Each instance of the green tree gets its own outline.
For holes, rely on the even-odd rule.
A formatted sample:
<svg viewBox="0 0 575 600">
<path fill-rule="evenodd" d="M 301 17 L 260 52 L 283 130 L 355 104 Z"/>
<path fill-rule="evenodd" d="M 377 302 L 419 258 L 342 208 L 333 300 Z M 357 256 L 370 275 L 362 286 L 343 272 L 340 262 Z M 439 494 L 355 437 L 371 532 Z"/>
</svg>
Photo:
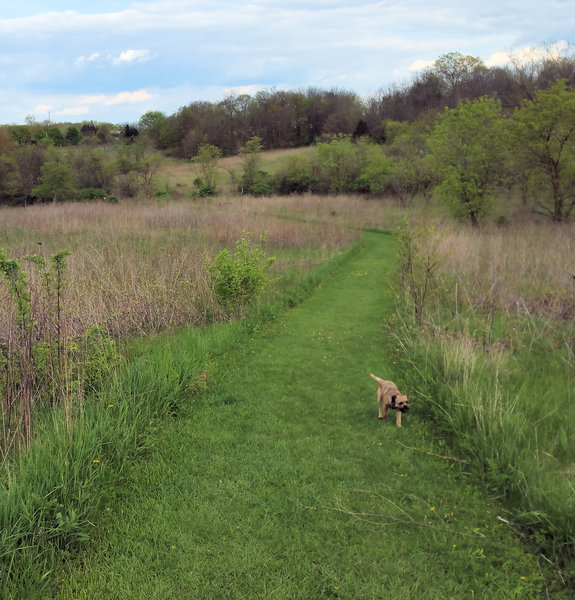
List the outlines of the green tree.
<svg viewBox="0 0 575 600">
<path fill-rule="evenodd" d="M 308 154 L 301 153 L 297 153 L 287 157 L 286 162 L 277 175 L 279 193 L 287 195 L 295 193 L 300 194 L 314 190 L 317 182 L 313 172 L 311 160 Z"/>
<path fill-rule="evenodd" d="M 208 144 L 203 144 L 199 146 L 198 151 L 193 160 L 199 165 L 200 170 L 203 183 L 206 187 L 216 190 L 218 162 L 222 155 L 221 150 L 216 146 Z"/>
<path fill-rule="evenodd" d="M 373 143 L 367 138 L 361 138 L 356 144 L 357 151 L 361 167 L 361 171 L 352 184 L 352 190 L 360 192 L 376 194 L 382 194 L 388 186 L 393 167 L 391 162 L 384 152 L 382 147 Z"/>
<path fill-rule="evenodd" d="M 31 142 L 31 133 L 29 127 L 26 125 L 14 125 L 7 128 L 14 141 L 20 145 L 24 145 Z"/>
<path fill-rule="evenodd" d="M 53 202 L 70 200 L 74 198 L 76 193 L 76 184 L 73 171 L 70 166 L 54 161 L 48 161 L 41 167 L 41 173 L 40 184 L 32 189 L 31 194 L 34 196 L 45 199 L 51 199 Z"/>
<path fill-rule="evenodd" d="M 445 110 L 440 116 L 437 123 L 427 139 L 427 144 L 431 154 L 431 159 L 442 182 L 434 189 L 439 197 L 456 217 L 468 218 L 473 226 L 478 226 L 480 217 L 487 211 L 493 198 L 493 194 L 502 177 L 506 149 L 500 101 L 493 97 L 482 97 L 471 102 L 460 102 L 456 108 Z"/>
<path fill-rule="evenodd" d="M 17 194 L 19 181 L 18 167 L 15 160 L 11 156 L 4 154 L 0 154 L 0 196 L 12 197 Z"/>
<path fill-rule="evenodd" d="M 107 123 L 100 123 L 97 127 L 96 136 L 100 144 L 108 144 L 113 141 L 113 137 L 112 126 Z"/>
<path fill-rule="evenodd" d="M 115 173 L 115 166 L 113 162 L 109 160 L 106 152 L 100 148 L 93 148 L 82 144 L 73 154 L 71 158 L 76 178 L 79 185 L 85 188 L 102 188 L 107 190 L 111 189 Z"/>
<path fill-rule="evenodd" d="M 231 172 L 232 178 L 235 178 L 237 190 L 241 193 L 249 193 L 256 196 L 269 195 L 274 189 L 274 182 L 268 173 L 259 169 L 260 161 L 260 154 L 263 147 L 261 138 L 257 136 L 252 136 L 239 151 L 244 157 L 241 174 L 238 179 L 237 174 Z"/>
<path fill-rule="evenodd" d="M 531 185 L 542 187 L 543 191 L 536 209 L 540 213 L 551 217 L 553 221 L 559 223 L 567 220 L 575 207 L 575 91 L 568 87 L 565 80 L 560 80 L 548 89 L 535 92 L 532 100 L 524 100 L 521 106 L 515 111 L 513 125 L 514 154 L 519 160 L 523 168 L 531 174 Z"/>
<path fill-rule="evenodd" d="M 353 190 L 353 184 L 359 176 L 364 166 L 364 162 L 358 151 L 358 146 L 351 141 L 351 135 L 337 135 L 330 143 L 321 143 L 317 144 L 316 163 L 316 169 L 322 191 L 336 193 L 341 193 Z"/>
<path fill-rule="evenodd" d="M 390 121 L 385 122 L 386 136 L 386 150 L 392 164 L 389 180 L 389 185 L 394 194 L 402 205 L 407 205 L 419 194 L 423 195 L 425 199 L 429 198 L 430 190 L 434 182 L 434 173 L 429 154 L 426 151 L 426 139 L 431 130 L 433 124 L 429 122 L 429 116 L 411 123 Z"/>
<path fill-rule="evenodd" d="M 140 117 L 138 124 L 141 130 L 148 135 L 158 149 L 165 149 L 175 143 L 176 139 L 176 133 L 173 128 L 170 121 L 165 114 L 159 111 L 149 111 Z"/>
<path fill-rule="evenodd" d="M 33 187 L 39 184 L 42 173 L 42 167 L 46 160 L 45 156 L 46 152 L 44 148 L 40 145 L 27 145 L 20 148 L 19 152 L 15 155 L 15 159 L 18 165 L 20 185 L 20 193 L 25 197 L 32 196 L 31 192 Z"/>
<path fill-rule="evenodd" d="M 54 127 L 49 128 L 47 132 L 47 136 L 51 141 L 54 146 L 63 146 L 65 142 L 65 138 L 60 130 L 57 126 L 52 126 Z"/>
<path fill-rule="evenodd" d="M 74 126 L 70 126 L 67 130 L 65 135 L 65 139 L 67 144 L 75 146 L 79 144 L 82 138 L 82 134 L 79 129 Z"/>
<path fill-rule="evenodd" d="M 440 76 L 451 90 L 468 79 L 474 74 L 478 72 L 486 71 L 486 67 L 479 58 L 457 52 L 450 52 L 439 57 L 434 63 L 433 70 Z"/>
<path fill-rule="evenodd" d="M 241 179 L 242 189 L 247 191 L 255 184 L 259 170 L 260 158 L 260 154 L 263 148 L 262 140 L 259 136 L 254 136 L 248 140 L 240 150 L 240 153 L 244 156 L 243 171 Z"/>
</svg>

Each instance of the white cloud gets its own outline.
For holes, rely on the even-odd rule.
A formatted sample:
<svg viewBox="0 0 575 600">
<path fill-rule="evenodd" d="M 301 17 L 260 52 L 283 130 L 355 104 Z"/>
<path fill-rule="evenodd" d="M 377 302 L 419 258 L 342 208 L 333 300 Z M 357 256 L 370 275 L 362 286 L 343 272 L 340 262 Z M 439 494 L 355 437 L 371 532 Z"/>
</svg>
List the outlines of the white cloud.
<svg viewBox="0 0 575 600">
<path fill-rule="evenodd" d="M 113 95 L 102 94 L 94 95 L 72 96 L 64 96 L 58 99 L 54 98 L 51 104 L 45 103 L 37 104 L 33 110 L 33 114 L 45 114 L 50 112 L 54 115 L 63 116 L 79 116 L 104 110 L 108 107 L 117 107 L 123 105 L 127 106 L 146 102 L 152 99 L 153 95 L 144 89 L 133 91 L 126 91 Z"/>
<path fill-rule="evenodd" d="M 49 104 L 38 104 L 34 109 L 33 113 L 40 114 L 47 113 L 53 109 L 53 106 Z"/>
<path fill-rule="evenodd" d="M 68 107 L 61 110 L 55 112 L 56 115 L 69 116 L 77 116 L 89 113 L 91 109 L 86 105 L 84 106 L 72 107 Z"/>
<path fill-rule="evenodd" d="M 568 47 L 567 41 L 559 41 L 547 46 L 528 46 L 512 50 L 501 50 L 490 55 L 485 61 L 487 67 L 504 66 L 513 63 L 519 66 L 523 66 L 533 62 L 537 62 L 549 58 L 555 58 L 560 57 Z"/>
<path fill-rule="evenodd" d="M 122 92 L 112 97 L 106 97 L 102 104 L 110 105 L 130 103 L 130 104 L 142 102 L 149 100 L 152 96 L 150 93 L 143 89 L 132 92 Z"/>
<path fill-rule="evenodd" d="M 484 62 L 487 67 L 501 67 L 509 64 L 510 60 L 510 53 L 504 50 L 500 50 L 490 55 Z"/>
<path fill-rule="evenodd" d="M 100 57 L 100 53 L 94 52 L 96 53 L 93 53 L 88 56 L 81 56 L 77 58 L 74 62 L 74 64 L 80 66 L 86 63 L 87 62 L 92 62 Z"/>
<path fill-rule="evenodd" d="M 150 59 L 151 57 L 149 50 L 143 49 L 131 49 L 121 52 L 119 56 L 112 58 L 113 64 L 130 64 L 136 62 L 144 62 Z"/>
<path fill-rule="evenodd" d="M 149 100 L 152 96 L 145 88 L 131 92 L 125 91 L 112 96 L 104 94 L 96 95 L 91 95 L 82 97 L 82 102 L 91 105 L 112 105 L 129 103 L 130 104 L 141 102 Z"/>
<path fill-rule="evenodd" d="M 408 68 L 409 71 L 412 72 L 422 71 L 428 68 L 433 67 L 435 61 L 431 60 L 417 60 L 411 64 Z"/>
<path fill-rule="evenodd" d="M 249 85 L 238 86 L 227 88 L 225 88 L 223 92 L 224 96 L 237 96 L 246 94 L 248 95 L 252 95 L 262 90 L 267 89 L 268 86 L 262 85 L 251 84 Z"/>
</svg>

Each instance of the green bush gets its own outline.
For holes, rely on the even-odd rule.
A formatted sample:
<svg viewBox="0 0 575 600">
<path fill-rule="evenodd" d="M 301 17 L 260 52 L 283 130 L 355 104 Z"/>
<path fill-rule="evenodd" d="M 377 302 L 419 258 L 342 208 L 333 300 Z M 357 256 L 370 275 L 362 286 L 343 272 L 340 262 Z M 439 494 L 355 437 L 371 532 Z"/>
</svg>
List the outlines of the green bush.
<svg viewBox="0 0 575 600">
<path fill-rule="evenodd" d="M 217 190 L 215 186 L 207 183 L 200 177 L 197 177 L 193 182 L 196 189 L 192 192 L 192 196 L 205 197 L 211 197 L 217 195 Z"/>
<path fill-rule="evenodd" d="M 108 193 L 104 189 L 98 188 L 82 188 L 79 192 L 79 199 L 82 201 L 104 200 L 108 200 Z"/>
<path fill-rule="evenodd" d="M 288 158 L 287 164 L 283 170 L 277 175 L 277 187 L 280 194 L 288 195 L 289 194 L 301 194 L 313 191 L 317 185 L 317 178 L 314 176 L 310 159 L 304 155 L 296 154 Z"/>
<path fill-rule="evenodd" d="M 154 194 L 154 198 L 157 200 L 161 201 L 166 200 L 171 200 L 172 196 L 170 192 L 166 190 L 156 190 Z"/>
<path fill-rule="evenodd" d="M 251 185 L 246 188 L 246 192 L 256 197 L 272 195 L 276 189 L 276 185 L 275 181 L 271 175 L 264 171 L 258 171 L 255 179 Z"/>
<path fill-rule="evenodd" d="M 84 334 L 78 349 L 78 366 L 81 372 L 80 375 L 83 380 L 83 385 L 85 392 L 92 392 L 100 389 L 104 381 L 109 379 L 113 371 L 120 364 L 120 359 L 116 343 L 107 333 L 103 327 L 95 325 L 89 328 Z"/>
<path fill-rule="evenodd" d="M 219 252 L 208 269 L 214 288 L 214 292 L 218 302 L 227 312 L 232 313 L 254 302 L 261 294 L 265 286 L 266 280 L 265 271 L 276 261 L 275 257 L 267 256 L 262 246 L 265 241 L 265 236 L 260 237 L 259 244 L 253 244 L 251 240 L 251 233 L 245 231 L 237 242 L 234 255 L 227 248 Z"/>
</svg>

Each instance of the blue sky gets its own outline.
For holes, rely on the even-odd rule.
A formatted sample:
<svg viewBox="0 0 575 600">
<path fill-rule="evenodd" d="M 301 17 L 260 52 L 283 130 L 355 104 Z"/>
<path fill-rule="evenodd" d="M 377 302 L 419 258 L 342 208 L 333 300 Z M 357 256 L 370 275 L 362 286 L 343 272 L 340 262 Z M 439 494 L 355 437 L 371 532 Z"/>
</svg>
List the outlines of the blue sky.
<svg viewBox="0 0 575 600">
<path fill-rule="evenodd" d="M 393 84 L 408 81 L 413 73 L 446 52 L 457 51 L 479 57 L 488 64 L 504 62 L 504 52 L 520 52 L 565 40 L 575 42 L 575 0 L 484 0 L 480 3 L 463 0 L 350 1 L 334 0 L 253 0 L 246 2 L 231 0 L 143 0 L 136 2 L 125 0 L 24 0 L 0 7 L 0 123 L 23 123 L 28 115 L 41 120 L 81 122 L 85 120 L 106 121 L 117 123 L 136 122 L 147 110 L 160 110 L 170 115 L 193 100 L 217 101 L 232 93 L 254 93 L 261 89 L 341 88 L 369 96 Z"/>
</svg>

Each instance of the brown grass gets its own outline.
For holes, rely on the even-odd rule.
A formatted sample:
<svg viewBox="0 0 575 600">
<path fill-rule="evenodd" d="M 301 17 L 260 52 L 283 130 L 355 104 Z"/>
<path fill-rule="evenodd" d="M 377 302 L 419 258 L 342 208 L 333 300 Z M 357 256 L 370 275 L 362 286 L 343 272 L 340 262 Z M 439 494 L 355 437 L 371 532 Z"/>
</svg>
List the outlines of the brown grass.
<svg viewBox="0 0 575 600">
<path fill-rule="evenodd" d="M 279 259 L 274 267 L 277 274 L 288 268 L 309 268 L 358 238 L 362 227 L 380 225 L 385 221 L 385 204 L 352 196 L 332 198 L 308 196 L 284 198 L 254 198 L 230 196 L 207 201 L 175 200 L 160 204 L 148 202 L 50 204 L 23 208 L 0 208 L 0 245 L 14 258 L 37 252 L 47 257 L 63 248 L 70 250 L 65 298 L 73 328 L 80 331 L 93 324 L 103 324 L 116 335 L 154 331 L 178 325 L 198 323 L 217 316 L 204 266 L 223 246 L 232 247 L 243 231 L 252 231 L 256 237 L 267 232 L 268 252 L 277 254 Z M 0 339 L 6 339 L 10 315 L 10 304 L 4 283 L 0 287 Z"/>
<path fill-rule="evenodd" d="M 472 304 L 498 310 L 506 310 L 557 318 L 567 318 L 575 316 L 575 229 L 573 225 L 558 226 L 550 223 L 521 222 L 504 228 L 486 227 L 476 231 L 466 228 L 447 227 L 444 231 L 442 250 L 447 259 L 442 269 L 456 275 L 461 281 Z"/>
</svg>

